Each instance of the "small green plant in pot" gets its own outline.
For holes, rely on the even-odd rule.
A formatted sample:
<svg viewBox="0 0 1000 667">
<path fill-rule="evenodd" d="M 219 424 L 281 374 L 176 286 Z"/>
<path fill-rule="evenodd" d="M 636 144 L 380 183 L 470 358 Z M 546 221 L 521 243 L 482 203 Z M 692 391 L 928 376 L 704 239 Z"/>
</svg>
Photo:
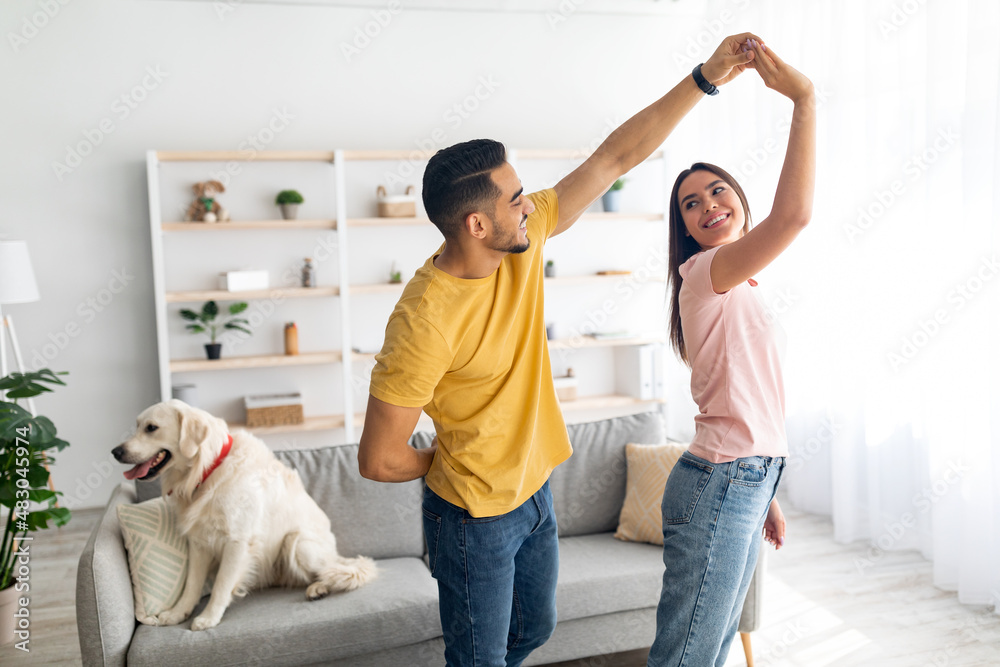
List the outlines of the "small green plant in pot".
<svg viewBox="0 0 1000 667">
<path fill-rule="evenodd" d="M 296 190 L 284 190 L 279 192 L 276 198 L 276 203 L 281 209 L 282 218 L 288 220 L 295 219 L 297 215 L 297 211 L 298 205 L 304 202 L 303 196 Z"/>
<path fill-rule="evenodd" d="M 229 318 L 224 321 L 216 319 L 219 313 L 218 306 L 214 300 L 205 303 L 200 312 L 187 309 L 183 309 L 179 312 L 183 318 L 191 322 L 185 327 L 193 333 L 205 333 L 209 335 L 211 343 L 205 344 L 206 352 L 208 359 L 219 359 L 221 355 L 221 343 L 215 341 L 220 330 L 238 330 L 251 336 L 253 332 L 249 328 L 249 322 L 244 318 L 233 317 L 246 310 L 249 305 L 245 302 L 232 303 L 228 308 Z"/>
<path fill-rule="evenodd" d="M 57 437 L 57 430 L 51 420 L 43 416 L 34 416 L 18 403 L 18 399 L 27 399 L 52 390 L 48 385 L 66 385 L 56 374 L 48 368 L 28 373 L 12 373 L 0 379 L 0 392 L 6 391 L 6 396 L 0 399 L 0 503 L 6 510 L 3 536 L 0 542 L 0 644 L 9 643 L 15 639 L 13 622 L 18 598 L 27 597 L 28 585 L 22 571 L 32 552 L 28 533 L 47 528 L 50 520 L 57 526 L 65 525 L 72 517 L 69 509 L 56 507 L 57 497 L 63 494 L 50 488 L 50 476 L 46 463 L 55 460 L 45 452 L 63 450 L 70 444 Z M 14 602 L 6 607 L 7 598 Z"/>
<path fill-rule="evenodd" d="M 605 212 L 616 212 L 620 210 L 620 197 L 621 191 L 624 186 L 627 179 L 619 178 L 611 185 L 609 189 L 602 197 L 602 202 Z"/>
</svg>

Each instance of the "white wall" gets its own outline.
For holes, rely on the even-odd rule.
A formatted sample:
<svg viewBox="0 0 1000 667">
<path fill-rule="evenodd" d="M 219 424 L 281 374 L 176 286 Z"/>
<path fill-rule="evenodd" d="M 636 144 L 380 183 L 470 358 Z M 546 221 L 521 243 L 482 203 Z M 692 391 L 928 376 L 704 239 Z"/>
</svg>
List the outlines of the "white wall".
<svg viewBox="0 0 1000 667">
<path fill-rule="evenodd" d="M 695 35 L 714 48 L 720 23 L 706 23 L 693 0 L 679 2 L 677 16 L 611 16 L 569 12 L 556 24 L 544 13 L 441 12 L 402 8 L 364 50 L 348 59 L 343 49 L 372 18 L 372 9 L 205 2 L 15 0 L 0 7 L 0 78 L 5 86 L 0 121 L 4 139 L 0 162 L 0 235 L 28 240 L 42 296 L 41 302 L 10 307 L 29 366 L 69 371 L 68 386 L 37 402 L 72 446 L 60 455 L 52 473 L 68 507 L 100 506 L 121 478 L 122 466 L 109 464 L 109 451 L 131 430 L 135 415 L 158 398 L 145 158 L 147 149 L 237 149 L 280 113 L 290 119 L 267 149 L 410 148 L 443 129 L 443 145 L 487 135 L 514 147 L 577 148 L 595 144 L 617 124 L 664 93 L 712 50 L 694 45 Z M 698 127 L 735 112 L 730 92 L 759 83 L 740 81 L 700 107 L 671 140 L 667 167 L 672 173 L 700 156 L 694 151 Z M 485 79 L 496 89 L 456 126 L 454 111 Z M 67 173 L 59 173 L 71 147 L 93 150 Z M 718 2 L 713 15 L 728 6 L 738 17 L 738 3 Z"/>
</svg>

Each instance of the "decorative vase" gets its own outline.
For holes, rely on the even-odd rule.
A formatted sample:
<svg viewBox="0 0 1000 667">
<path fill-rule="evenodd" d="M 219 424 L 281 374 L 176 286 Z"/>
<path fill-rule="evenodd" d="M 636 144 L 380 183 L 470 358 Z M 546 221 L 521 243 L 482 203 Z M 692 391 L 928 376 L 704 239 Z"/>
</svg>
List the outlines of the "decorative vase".
<svg viewBox="0 0 1000 667">
<path fill-rule="evenodd" d="M 620 190 L 608 190 L 602 197 L 602 203 L 605 212 L 618 212 L 620 203 Z"/>
<path fill-rule="evenodd" d="M 290 203 L 288 204 L 281 204 L 279 205 L 283 219 L 288 220 L 292 220 L 296 219 L 297 215 L 298 204 Z"/>
<path fill-rule="evenodd" d="M 209 360 L 215 360 L 220 359 L 221 355 L 222 343 L 210 343 L 205 345 L 206 355 Z"/>
<path fill-rule="evenodd" d="M 548 278 L 552 278 L 556 276 L 555 264 L 546 264 L 544 270 L 544 276 Z"/>
<path fill-rule="evenodd" d="M 0 646 L 9 644 L 14 641 L 15 619 L 14 614 L 17 609 L 18 593 L 14 585 L 12 585 L 0 591 Z"/>
</svg>

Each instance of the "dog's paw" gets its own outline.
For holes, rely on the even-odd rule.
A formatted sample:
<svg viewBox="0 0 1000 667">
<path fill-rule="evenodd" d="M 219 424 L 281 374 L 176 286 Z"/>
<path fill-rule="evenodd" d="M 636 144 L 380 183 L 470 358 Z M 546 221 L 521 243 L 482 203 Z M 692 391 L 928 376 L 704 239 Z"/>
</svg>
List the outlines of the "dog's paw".
<svg viewBox="0 0 1000 667">
<path fill-rule="evenodd" d="M 188 616 L 189 614 L 175 608 L 162 612 L 156 616 L 156 623 L 153 625 L 166 626 L 176 625 L 184 621 Z"/>
<path fill-rule="evenodd" d="M 204 614 L 197 617 L 192 621 L 191 628 L 194 631 L 199 631 L 212 628 L 218 625 L 218 624 L 221 619 L 212 617 Z"/>
<path fill-rule="evenodd" d="M 330 586 L 323 582 L 314 582 L 306 588 L 306 596 L 308 600 L 313 601 L 324 598 L 330 594 L 331 590 Z"/>
</svg>

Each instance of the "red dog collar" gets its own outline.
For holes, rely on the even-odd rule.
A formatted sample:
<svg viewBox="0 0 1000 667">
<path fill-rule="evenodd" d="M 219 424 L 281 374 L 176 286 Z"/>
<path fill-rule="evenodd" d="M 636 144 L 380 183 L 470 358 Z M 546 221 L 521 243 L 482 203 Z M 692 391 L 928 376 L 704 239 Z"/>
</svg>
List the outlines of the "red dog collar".
<svg viewBox="0 0 1000 667">
<path fill-rule="evenodd" d="M 222 462 L 226 457 L 230 451 L 233 441 L 231 434 L 227 434 L 227 440 L 222 449 L 219 455 L 214 462 L 204 473 L 201 481 L 198 486 L 200 486 Z"/>
</svg>

